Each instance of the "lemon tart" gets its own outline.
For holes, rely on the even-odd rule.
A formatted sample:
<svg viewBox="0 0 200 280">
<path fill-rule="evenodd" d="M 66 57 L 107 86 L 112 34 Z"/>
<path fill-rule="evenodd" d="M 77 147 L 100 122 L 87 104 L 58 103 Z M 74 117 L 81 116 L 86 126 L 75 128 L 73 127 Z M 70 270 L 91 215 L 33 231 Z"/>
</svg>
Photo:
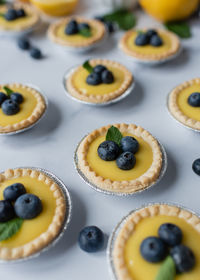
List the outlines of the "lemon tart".
<svg viewBox="0 0 200 280">
<path fill-rule="evenodd" d="M 74 17 L 68 17 L 61 20 L 57 22 L 51 24 L 48 31 L 48 37 L 55 43 L 59 45 L 68 47 L 72 47 L 76 49 L 84 47 L 92 46 L 99 42 L 104 38 L 106 31 L 104 24 L 96 20 L 92 19 L 88 19 L 81 17 L 76 17 L 78 16 Z M 69 33 L 66 26 L 71 25 L 71 22 L 75 22 L 76 26 L 76 30 Z M 78 26 L 81 26 L 81 24 L 86 24 L 87 29 L 85 33 L 83 32 L 78 32 L 80 31 Z"/>
<path fill-rule="evenodd" d="M 159 29 L 153 29 L 151 30 L 143 30 L 138 32 L 137 30 L 131 30 L 125 33 L 121 40 L 119 45 L 122 51 L 129 56 L 142 61 L 148 61 L 153 62 L 166 60 L 172 57 L 180 51 L 180 42 L 177 36 L 171 32 L 165 30 Z"/>
<path fill-rule="evenodd" d="M 165 261 L 153 262 L 149 262 L 143 258 L 141 243 L 149 237 L 163 238 L 163 234 L 161 235 L 160 229 L 162 225 L 167 225 L 168 229 L 178 227 L 182 234 L 181 238 L 184 245 L 175 245 L 170 252 L 173 258 L 172 252 L 178 248 L 190 248 L 188 252 L 194 252 L 189 254 L 189 258 L 193 257 L 193 265 L 189 271 L 188 266 L 188 262 L 186 262 L 182 268 L 184 272 L 176 274 L 175 268 L 173 262 L 172 265 L 171 270 L 165 270 L 164 276 L 168 272 L 169 279 L 180 280 L 198 280 L 200 273 L 200 255 L 197 244 L 200 242 L 200 218 L 191 212 L 180 207 L 163 204 L 154 204 L 132 212 L 128 216 L 124 218 L 115 231 L 115 235 L 112 239 L 111 257 L 112 261 L 112 268 L 117 280 L 137 280 L 150 279 L 148 280 L 163 279 L 160 274 L 158 278 L 158 275 L 164 262 Z M 179 255 L 177 264 L 175 255 L 176 271 L 182 263 L 184 256 Z M 168 267 L 164 269 L 169 269 L 169 262 Z M 168 250 L 166 254 L 170 254 Z"/>
<path fill-rule="evenodd" d="M 7 113 L 3 110 L 4 108 L 4 101 L 0 107 L 0 133 L 8 133 L 18 131 L 30 127 L 40 119 L 44 113 L 46 109 L 46 103 L 44 98 L 39 91 L 29 86 L 21 84 L 14 83 L 12 84 L 0 85 L 0 95 L 6 95 L 6 89 L 9 89 L 11 91 L 11 95 L 7 97 L 6 102 L 8 106 L 8 110 L 10 105 L 13 105 L 18 107 L 18 110 L 14 112 L 14 114 Z M 18 106 L 15 101 L 12 103 L 12 92 L 22 95 L 22 100 Z"/>
<path fill-rule="evenodd" d="M 0 245 L 0 259 L 7 260 L 13 260 L 27 257 L 32 255 L 48 245 L 51 241 L 55 239 L 62 229 L 66 213 L 66 204 L 63 192 L 57 183 L 49 176 L 45 173 L 36 169 L 22 168 L 18 168 L 16 169 L 10 169 L 0 174 L 0 195 L 1 203 L 7 201 L 5 197 L 5 190 L 8 186 L 19 185 L 23 185 L 26 189 L 27 194 L 25 196 L 30 194 L 38 197 L 42 204 L 42 211 L 35 217 L 30 217 L 24 218 L 25 210 L 22 214 L 23 218 L 21 226 L 17 231 L 6 237 L 1 234 L 10 221 L 6 223 L 0 223 L 1 230 L 0 237 L 1 238 Z M 18 215 L 20 209 L 16 207 L 17 202 L 19 208 L 19 200 L 24 196 L 22 195 L 15 201 L 15 213 Z M 30 200 L 25 200 L 25 207 L 30 203 Z M 2 207 L 1 209 L 1 218 L 2 220 Z"/>
<path fill-rule="evenodd" d="M 123 95 L 133 82 L 133 76 L 131 72 L 125 67 L 119 63 L 114 61 L 102 59 L 93 59 L 89 61 L 91 66 L 94 70 L 100 66 L 105 68 L 112 73 L 113 78 L 110 83 L 103 83 L 101 82 L 97 84 L 88 83 L 87 79 L 90 73 L 82 65 L 77 67 L 70 72 L 65 81 L 65 87 L 68 93 L 73 97 L 79 100 L 85 101 L 90 103 L 99 104 L 107 102 L 113 100 L 122 95 Z"/>
<path fill-rule="evenodd" d="M 94 131 L 84 138 L 79 145 L 77 151 L 77 166 L 81 173 L 87 178 L 89 182 L 96 186 L 103 191 L 118 193 L 134 193 L 145 189 L 154 183 L 158 179 L 162 167 L 163 159 L 162 152 L 159 144 L 155 138 L 147 131 L 140 127 L 133 124 L 117 124 L 113 126 L 108 125 Z M 113 143 L 117 140 L 108 141 L 108 134 L 115 135 L 119 134 L 121 138 L 120 139 L 124 138 L 131 141 L 134 147 L 135 151 L 123 149 L 126 151 L 121 154 L 123 142 Z M 106 156 L 106 150 L 107 149 L 108 153 Z"/>
<path fill-rule="evenodd" d="M 190 102 L 190 98 L 200 95 L 200 78 L 196 78 L 189 81 L 185 82 L 178 86 L 170 93 L 168 101 L 168 107 L 170 112 L 174 118 L 180 122 L 188 127 L 198 130 L 200 130 L 200 101 L 199 103 L 195 105 Z"/>
<path fill-rule="evenodd" d="M 4 31 L 11 32 L 11 31 L 16 32 L 23 31 L 27 31 L 33 27 L 38 23 L 40 19 L 38 14 L 30 5 L 19 3 L 14 3 L 10 9 L 9 5 L 4 5 L 0 6 L 0 12 L 3 16 L 0 16 L 0 31 Z M 17 12 L 23 12 L 18 16 Z M 12 11 L 8 11 L 11 10 L 12 8 Z M 14 11 L 14 16 L 13 14 Z"/>
</svg>

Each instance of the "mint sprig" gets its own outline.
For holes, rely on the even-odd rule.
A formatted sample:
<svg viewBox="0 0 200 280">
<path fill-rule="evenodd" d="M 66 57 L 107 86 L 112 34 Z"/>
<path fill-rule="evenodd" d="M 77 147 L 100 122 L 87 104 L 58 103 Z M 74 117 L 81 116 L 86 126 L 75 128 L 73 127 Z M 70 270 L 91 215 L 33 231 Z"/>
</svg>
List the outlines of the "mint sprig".
<svg viewBox="0 0 200 280">
<path fill-rule="evenodd" d="M 184 22 L 169 22 L 164 24 L 166 28 L 179 36 L 179 37 L 184 38 L 189 38 L 191 37 L 191 33 L 190 26 L 189 27 L 188 23 Z"/>
<path fill-rule="evenodd" d="M 84 28 L 79 30 L 79 34 L 85 37 L 87 37 L 87 38 L 92 36 L 91 30 L 88 28 Z"/>
<path fill-rule="evenodd" d="M 111 126 L 108 130 L 106 136 L 106 140 L 109 141 L 113 141 L 119 145 L 120 145 L 120 142 L 123 137 L 121 133 L 117 127 Z"/>
<path fill-rule="evenodd" d="M 173 258 L 170 256 L 168 256 L 165 260 L 161 266 L 159 271 L 155 279 L 156 280 L 174 280 L 175 278 L 176 272 L 176 268 Z"/>
<path fill-rule="evenodd" d="M 84 68 L 90 73 L 94 72 L 93 71 L 93 68 L 90 63 L 89 60 L 85 61 L 83 64 L 83 68 Z"/>
<path fill-rule="evenodd" d="M 23 219 L 19 218 L 15 218 L 7 222 L 1 223 L 0 224 L 0 241 L 6 240 L 10 238 L 17 233 L 20 229 L 23 223 Z"/>
<path fill-rule="evenodd" d="M 3 87 L 3 88 L 8 96 L 10 96 L 13 92 L 13 90 L 12 90 L 6 86 Z"/>
<path fill-rule="evenodd" d="M 0 0 L 0 5 L 2 5 L 6 4 L 6 0 Z"/>
</svg>

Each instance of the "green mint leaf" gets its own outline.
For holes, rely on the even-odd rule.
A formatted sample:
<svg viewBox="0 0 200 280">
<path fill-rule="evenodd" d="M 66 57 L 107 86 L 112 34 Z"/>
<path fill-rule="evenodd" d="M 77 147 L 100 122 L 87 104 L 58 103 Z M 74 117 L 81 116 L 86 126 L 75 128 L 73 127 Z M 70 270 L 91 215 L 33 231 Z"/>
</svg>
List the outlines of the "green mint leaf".
<svg viewBox="0 0 200 280">
<path fill-rule="evenodd" d="M 168 22 L 170 23 L 165 23 L 165 27 L 169 30 L 173 32 L 179 36 L 179 37 L 184 38 L 189 38 L 191 37 L 191 33 L 190 26 L 185 22 Z"/>
<path fill-rule="evenodd" d="M 0 224 L 0 241 L 6 240 L 13 236 L 14 235 L 18 232 L 22 225 L 23 221 L 21 218 L 16 218 L 14 219 L 13 219 L 7 222 L 1 223 Z"/>
<path fill-rule="evenodd" d="M 3 88 L 8 96 L 10 96 L 13 92 L 13 90 L 12 90 L 6 86 L 3 87 Z"/>
<path fill-rule="evenodd" d="M 79 34 L 85 37 L 87 37 L 87 38 L 92 36 L 91 30 L 88 28 L 84 28 L 79 30 Z"/>
<path fill-rule="evenodd" d="M 175 264 L 171 256 L 168 256 L 162 264 L 159 271 L 157 276 L 156 276 L 155 280 L 174 280 L 175 278 L 176 273 L 176 269 Z"/>
<path fill-rule="evenodd" d="M 120 145 L 120 142 L 123 137 L 121 133 L 117 127 L 111 126 L 108 130 L 106 136 L 106 140 L 109 141 L 113 141 L 119 145 Z"/>
<path fill-rule="evenodd" d="M 0 5 L 2 5 L 6 4 L 6 0 L 0 0 Z"/>
<path fill-rule="evenodd" d="M 94 72 L 93 71 L 93 68 L 90 63 L 88 59 L 87 61 L 84 62 L 83 67 L 90 73 Z"/>
</svg>

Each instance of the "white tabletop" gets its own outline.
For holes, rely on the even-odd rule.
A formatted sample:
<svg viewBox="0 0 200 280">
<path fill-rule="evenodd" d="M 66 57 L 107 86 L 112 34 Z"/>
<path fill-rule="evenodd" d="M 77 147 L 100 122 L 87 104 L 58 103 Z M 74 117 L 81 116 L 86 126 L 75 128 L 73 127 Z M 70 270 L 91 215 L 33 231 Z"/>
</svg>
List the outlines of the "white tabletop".
<svg viewBox="0 0 200 280">
<path fill-rule="evenodd" d="M 46 58 L 40 61 L 32 60 L 27 53 L 18 49 L 14 41 L 0 38 L 0 69 L 1 83 L 14 82 L 30 83 L 42 88 L 49 100 L 49 106 L 47 114 L 36 127 L 24 133 L 13 136 L 0 138 L 0 149 L 1 153 L 0 170 L 14 167 L 27 166 L 41 167 L 53 172 L 65 182 L 69 189 L 73 200 L 73 215 L 71 223 L 63 238 L 54 248 L 35 259 L 24 263 L 0 266 L 1 278 L 11 280 L 35 279 L 40 280 L 48 279 L 71 280 L 85 279 L 108 280 L 109 276 L 106 260 L 106 250 L 93 254 L 87 254 L 80 250 L 77 243 L 77 237 L 80 230 L 87 225 L 98 225 L 108 236 L 121 218 L 134 208 L 150 202 L 175 202 L 200 212 L 199 198 L 200 194 L 199 177 L 193 173 L 191 166 L 193 161 L 200 156 L 199 145 L 199 135 L 177 124 L 169 115 L 166 108 L 166 97 L 171 89 L 182 82 L 199 76 L 200 54 L 200 31 L 198 19 L 191 21 L 193 37 L 183 41 L 184 50 L 180 57 L 169 63 L 154 67 L 142 66 L 134 63 L 121 53 L 117 46 L 118 39 L 123 35 L 119 32 L 109 38 L 103 46 L 86 55 L 75 55 L 63 53 L 55 49 L 45 36 L 44 29 L 39 31 L 33 37 L 33 42 L 43 50 Z M 132 123 L 140 125 L 148 130 L 159 139 L 166 149 L 168 157 L 168 168 L 166 174 L 160 183 L 153 189 L 132 197 L 114 197 L 98 193 L 88 187 L 79 177 L 74 168 L 73 159 L 73 154 L 79 140 L 87 133 L 103 125 L 117 123 L 119 122 Z M 136 86 L 133 94 L 118 104 L 102 108 L 97 108 L 81 105 L 68 99 L 65 95 L 62 83 L 62 77 L 67 68 L 81 63 L 91 57 L 109 58 L 125 64 L 132 72 L 136 81 Z M 79 8 L 78 13 L 90 16 L 99 13 L 105 9 L 100 6 L 89 5 L 92 1 L 88 1 Z M 160 26 L 157 22 L 139 12 L 138 17 L 138 27 L 149 26 Z"/>
</svg>

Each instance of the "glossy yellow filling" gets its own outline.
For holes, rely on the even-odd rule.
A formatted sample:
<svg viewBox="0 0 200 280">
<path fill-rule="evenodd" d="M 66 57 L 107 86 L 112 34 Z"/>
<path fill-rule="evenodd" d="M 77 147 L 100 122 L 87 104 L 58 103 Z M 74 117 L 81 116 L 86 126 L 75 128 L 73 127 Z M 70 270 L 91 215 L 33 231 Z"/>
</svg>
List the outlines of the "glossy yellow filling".
<svg viewBox="0 0 200 280">
<path fill-rule="evenodd" d="M 35 239 L 47 230 L 52 221 L 53 217 L 55 213 L 56 205 L 56 201 L 53 195 L 49 188 L 45 183 L 34 178 L 28 177 L 19 177 L 19 178 L 8 180 L 0 184 L 0 199 L 3 200 L 3 190 L 8 186 L 14 183 L 21 183 L 25 186 L 27 193 L 31 193 L 37 195 L 41 199 L 43 208 L 42 212 L 36 218 L 29 220 L 24 220 L 22 226 L 18 232 L 12 237 L 4 241 L 0 242 L 0 247 L 14 248 L 25 244 Z"/>
<path fill-rule="evenodd" d="M 125 136 L 132 136 L 138 140 L 139 144 L 140 145 L 139 150 L 135 155 L 136 159 L 136 163 L 133 169 L 129 170 L 122 170 L 117 167 L 116 162 L 117 161 L 105 161 L 101 159 L 98 155 L 97 150 L 99 145 L 104 141 L 105 141 L 105 136 L 101 136 L 97 138 L 90 144 L 89 149 L 87 155 L 87 160 L 89 164 L 89 165 L 97 174 L 98 175 L 104 177 L 102 178 L 110 179 L 113 181 L 121 181 L 126 180 L 128 181 L 133 180 L 139 177 L 145 173 L 150 167 L 152 163 L 153 159 L 153 154 L 150 145 L 141 138 L 134 136 L 136 135 L 127 134 L 122 135 Z"/>
<path fill-rule="evenodd" d="M 139 34 L 135 31 L 133 31 L 132 35 L 128 37 L 127 42 L 127 47 L 131 50 L 136 52 L 140 54 L 144 54 L 148 55 L 155 54 L 160 54 L 164 53 L 170 49 L 171 49 L 172 45 L 172 43 L 171 39 L 166 33 L 162 32 L 159 33 L 159 34 L 163 41 L 163 45 L 158 47 L 155 47 L 150 45 L 142 46 L 138 46 L 135 44 L 135 40 L 138 35 Z"/>
<path fill-rule="evenodd" d="M 84 94 L 99 95 L 103 95 L 108 94 L 117 90 L 120 88 L 124 81 L 124 72 L 120 69 L 116 67 L 110 66 L 106 68 L 111 71 L 113 74 L 114 78 L 114 82 L 110 84 L 102 84 L 94 86 L 93 85 L 89 85 L 86 83 L 86 79 L 89 74 L 87 70 L 86 70 L 82 67 L 78 68 L 80 69 L 74 73 L 72 78 L 73 82 L 73 84 L 78 91 L 83 93 Z"/>
<path fill-rule="evenodd" d="M 129 271 L 130 276 L 135 280 L 154 280 L 159 270 L 161 263 L 157 264 L 153 264 L 148 262 L 143 259 L 140 253 L 140 245 L 144 239 L 150 236 L 157 236 L 158 229 L 161 224 L 166 223 L 174 223 L 182 229 L 183 233 L 183 244 L 189 247 L 193 250 L 196 260 L 196 264 L 194 268 L 191 272 L 175 276 L 175 280 L 200 280 L 200 252 L 199 248 L 200 240 L 200 235 L 192 226 L 182 219 L 177 217 L 167 216 L 163 216 L 161 215 L 150 218 L 142 219 L 136 226 L 132 235 L 128 240 L 125 246 L 124 256 L 127 267 Z"/>
<path fill-rule="evenodd" d="M 28 90 L 25 88 L 19 88 L 14 86 L 10 88 L 13 90 L 13 91 L 21 93 L 23 96 L 24 100 L 22 104 L 20 104 L 20 110 L 17 114 L 9 116 L 4 114 L 1 108 L 0 109 L 0 126 L 5 126 L 15 124 L 20 122 L 21 121 L 25 120 L 31 115 L 35 108 L 37 104 L 37 100 L 33 94 Z M 5 92 L 3 91 L 5 90 L 1 89 L 2 92 Z"/>
<path fill-rule="evenodd" d="M 193 84 L 180 92 L 177 98 L 177 102 L 178 106 L 183 113 L 190 118 L 194 119 L 195 120 L 200 121 L 200 107 L 193 107 L 190 105 L 189 104 L 187 100 L 190 95 L 195 92 L 199 92 L 200 94 L 200 84 Z"/>
</svg>

